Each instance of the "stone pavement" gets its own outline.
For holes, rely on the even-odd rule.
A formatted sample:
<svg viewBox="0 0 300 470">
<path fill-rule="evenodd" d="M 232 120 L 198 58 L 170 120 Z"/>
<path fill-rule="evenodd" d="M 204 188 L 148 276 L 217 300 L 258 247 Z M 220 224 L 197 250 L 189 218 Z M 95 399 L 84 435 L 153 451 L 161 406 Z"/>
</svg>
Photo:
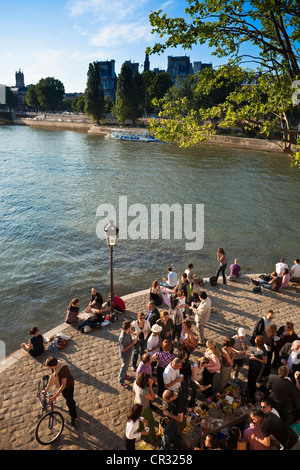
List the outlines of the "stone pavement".
<svg viewBox="0 0 300 470">
<path fill-rule="evenodd" d="M 123 297 L 126 303 L 126 311 L 119 315 L 118 321 L 100 330 L 95 330 L 87 334 L 81 334 L 75 327 L 64 324 L 43 335 L 48 336 L 54 333 L 63 332 L 70 338 L 65 349 L 55 354 L 56 358 L 62 358 L 67 362 L 75 379 L 75 395 L 78 417 L 75 428 L 70 427 L 70 419 L 66 409 L 65 400 L 61 395 L 55 404 L 65 417 L 65 428 L 60 438 L 52 445 L 42 446 L 36 442 L 34 431 L 41 412 L 36 394 L 39 381 L 48 370 L 42 365 L 51 353 L 47 351 L 35 359 L 20 350 L 8 357 L 5 364 L 0 365 L 0 450 L 124 450 L 124 433 L 127 413 L 132 406 L 134 396 L 132 389 L 135 374 L 129 369 L 132 376 L 128 381 L 129 389 L 123 390 L 118 383 L 120 363 L 118 348 L 118 338 L 122 324 L 125 319 L 133 320 L 140 311 L 147 312 L 148 290 Z M 232 336 L 240 326 L 244 327 L 249 338 L 255 323 L 271 307 L 275 312 L 275 322 L 278 327 L 291 320 L 295 325 L 296 333 L 300 334 L 300 314 L 299 291 L 289 288 L 278 293 L 264 290 L 262 295 L 253 293 L 251 283 L 247 277 L 243 277 L 239 282 L 222 284 L 215 287 L 205 284 L 204 288 L 212 300 L 212 310 L 211 317 L 206 329 L 206 337 L 215 339 L 220 347 L 225 336 Z M 205 349 L 199 346 L 190 359 L 202 356 Z M 161 401 L 156 399 L 157 410 L 154 414 L 158 424 Z M 243 371 L 243 380 L 247 378 L 247 364 Z M 159 440 L 155 446 L 159 450 Z"/>
</svg>

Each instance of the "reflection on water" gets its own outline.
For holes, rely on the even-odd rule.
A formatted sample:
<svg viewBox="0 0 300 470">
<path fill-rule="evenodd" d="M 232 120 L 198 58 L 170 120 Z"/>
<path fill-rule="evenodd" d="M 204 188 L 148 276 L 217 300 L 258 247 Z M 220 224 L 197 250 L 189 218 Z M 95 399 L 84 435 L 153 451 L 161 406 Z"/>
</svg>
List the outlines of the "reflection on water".
<svg viewBox="0 0 300 470">
<path fill-rule="evenodd" d="M 43 332 L 62 322 L 69 302 L 75 296 L 80 297 L 82 309 L 86 306 L 93 284 L 106 296 L 109 290 L 109 253 L 104 240 L 99 240 L 96 235 L 97 218 L 96 211 L 99 204 L 110 203 L 118 210 L 120 196 L 127 196 L 129 206 L 137 203 L 145 205 L 150 212 L 151 204 L 204 204 L 205 218 L 204 247 L 199 251 L 185 251 L 186 240 L 119 240 L 114 257 L 115 291 L 120 295 L 147 288 L 154 279 L 159 279 L 165 274 L 167 266 L 172 265 L 179 274 L 192 261 L 197 274 L 208 276 L 216 271 L 216 249 L 221 246 L 226 249 L 231 263 L 236 256 L 245 272 L 257 272 L 270 271 L 281 256 L 290 264 L 299 253 L 298 235 L 299 231 L 299 170 L 291 169 L 288 157 L 278 154 L 220 147 L 204 146 L 188 150 L 165 144 L 118 142 L 95 136 L 66 131 L 38 130 L 24 127 L 2 126 L 0 130 L 1 172 L 1 228 L 0 233 L 2 250 L 1 265 L 1 339 L 6 342 L 7 354 L 19 347 L 20 342 L 27 339 L 27 330 L 36 324 Z"/>
</svg>

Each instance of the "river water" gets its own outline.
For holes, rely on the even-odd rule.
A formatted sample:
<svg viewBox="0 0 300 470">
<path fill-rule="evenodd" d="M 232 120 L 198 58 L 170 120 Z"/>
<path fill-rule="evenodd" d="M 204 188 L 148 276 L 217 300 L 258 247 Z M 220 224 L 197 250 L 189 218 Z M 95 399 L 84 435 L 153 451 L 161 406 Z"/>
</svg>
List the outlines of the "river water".
<svg viewBox="0 0 300 470">
<path fill-rule="evenodd" d="M 110 273 L 110 255 L 104 239 L 98 238 L 96 230 L 101 219 L 96 209 L 108 203 L 115 208 L 118 221 L 121 200 L 126 200 L 128 208 L 128 224 L 134 220 L 136 234 L 145 232 L 145 228 L 137 225 L 138 219 L 131 211 L 141 204 L 148 212 L 149 239 L 136 239 L 130 238 L 119 240 L 114 251 L 114 291 L 121 295 L 148 288 L 154 279 L 160 280 L 170 265 L 180 274 L 191 261 L 196 273 L 204 277 L 214 274 L 217 268 L 216 251 L 218 247 L 224 247 L 229 257 L 229 264 L 237 257 L 244 272 L 271 272 L 279 258 L 285 257 L 290 266 L 295 257 L 299 257 L 299 170 L 290 168 L 290 159 L 283 154 L 205 145 L 194 149 L 180 149 L 175 145 L 121 142 L 76 132 L 44 130 L 19 126 L 0 126 L 1 208 L 1 274 L 0 340 L 5 341 L 6 355 L 18 349 L 21 341 L 28 341 L 27 331 L 34 325 L 44 332 L 63 322 L 67 306 L 72 298 L 80 297 L 82 309 L 88 304 L 91 286 L 95 286 L 105 299 L 109 291 Z M 163 238 L 162 231 L 159 239 L 151 239 L 153 224 L 150 214 L 155 204 L 178 205 L 182 208 L 192 207 L 194 233 L 198 232 L 195 207 L 204 207 L 204 243 L 201 249 L 186 250 L 187 237 L 175 239 L 172 225 L 169 240 Z"/>
</svg>

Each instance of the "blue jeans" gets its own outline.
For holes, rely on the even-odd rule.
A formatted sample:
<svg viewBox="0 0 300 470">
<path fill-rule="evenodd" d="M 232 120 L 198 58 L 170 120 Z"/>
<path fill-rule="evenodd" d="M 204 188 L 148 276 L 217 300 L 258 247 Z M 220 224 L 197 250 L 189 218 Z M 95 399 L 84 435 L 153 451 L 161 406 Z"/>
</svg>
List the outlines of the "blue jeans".
<svg viewBox="0 0 300 470">
<path fill-rule="evenodd" d="M 146 349 L 147 345 L 147 340 L 143 339 L 145 340 L 138 340 L 134 347 L 134 349 L 132 359 L 132 366 L 135 367 L 137 366 L 137 362 L 139 354 L 140 354 L 140 359 L 142 359 L 142 355 L 143 355 Z"/>
<path fill-rule="evenodd" d="M 223 280 L 223 284 L 226 284 L 225 269 L 226 271 L 227 264 L 227 263 L 223 265 L 219 267 L 219 268 L 216 275 L 216 279 L 218 279 L 219 275 L 222 274 Z"/>
<path fill-rule="evenodd" d="M 131 354 L 124 356 L 122 356 L 122 362 L 119 374 L 119 378 L 118 380 L 120 384 L 123 384 L 129 367 L 131 358 Z"/>
</svg>

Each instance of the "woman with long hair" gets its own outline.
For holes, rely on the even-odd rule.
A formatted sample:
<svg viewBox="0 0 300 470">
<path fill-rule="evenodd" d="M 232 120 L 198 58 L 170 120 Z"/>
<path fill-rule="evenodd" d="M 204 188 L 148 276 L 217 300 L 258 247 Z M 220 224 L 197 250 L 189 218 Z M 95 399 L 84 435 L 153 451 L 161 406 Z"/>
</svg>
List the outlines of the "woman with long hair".
<svg viewBox="0 0 300 470">
<path fill-rule="evenodd" d="M 127 419 L 125 433 L 125 444 L 127 450 L 135 450 L 135 445 L 136 439 L 140 438 L 142 434 L 143 435 L 148 435 L 149 431 L 146 427 L 149 422 L 141 417 L 143 410 L 143 408 L 141 404 L 138 403 L 133 405 L 127 416 Z"/>
</svg>

